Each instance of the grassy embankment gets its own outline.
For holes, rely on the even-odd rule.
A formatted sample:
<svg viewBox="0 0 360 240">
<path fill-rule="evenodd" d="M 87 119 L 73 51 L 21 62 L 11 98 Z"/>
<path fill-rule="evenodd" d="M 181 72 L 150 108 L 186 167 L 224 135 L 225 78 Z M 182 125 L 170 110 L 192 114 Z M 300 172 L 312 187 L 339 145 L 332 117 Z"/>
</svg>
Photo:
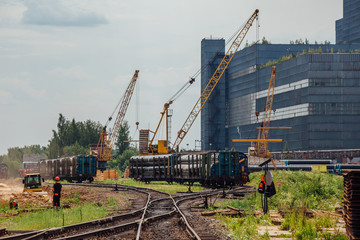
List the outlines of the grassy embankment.
<svg viewBox="0 0 360 240">
<path fill-rule="evenodd" d="M 269 206 L 270 210 L 276 210 L 285 213 L 285 219 L 280 228 L 288 231 L 292 233 L 281 237 L 286 237 L 294 239 L 348 239 L 345 235 L 336 232 L 336 223 L 338 219 L 329 213 L 337 207 L 341 207 L 341 201 L 343 194 L 343 180 L 341 176 L 334 175 L 326 173 L 279 171 L 272 171 L 276 185 L 277 194 L 269 199 Z M 258 193 L 239 200 L 228 200 L 221 203 L 224 208 L 228 205 L 241 209 L 246 210 L 247 214 L 243 217 L 239 218 L 231 218 L 220 216 L 217 217 L 229 231 L 229 236 L 238 239 L 270 239 L 268 234 L 260 236 L 257 230 L 258 226 L 272 225 L 269 215 L 263 215 L 259 217 L 254 216 L 255 211 L 261 209 L 261 195 Z M 264 172 L 259 172 L 250 174 L 250 183 L 247 185 L 258 186 L 261 176 Z M 308 210 L 324 210 L 326 215 L 316 216 L 312 218 L 307 216 Z M 335 235 L 321 230 L 324 228 L 335 228 Z"/>
<path fill-rule="evenodd" d="M 53 209 L 46 209 L 41 211 L 31 212 L 23 212 L 24 209 L 30 210 L 33 208 L 39 208 L 36 206 L 20 206 L 18 210 L 11 210 L 9 207 L 7 202 L 0 202 L 0 226 L 5 227 L 9 230 L 37 230 L 54 227 L 59 227 L 65 225 L 69 225 L 105 217 L 110 213 L 116 211 L 117 201 L 112 198 L 108 199 L 106 204 L 92 203 L 82 203 L 79 193 L 71 196 L 62 198 L 60 203 L 64 206 L 67 205 L 71 205 L 71 208 L 62 208 L 58 211 Z M 169 184 L 166 182 L 155 182 L 148 184 L 130 179 L 122 179 L 118 180 L 107 180 L 100 183 L 116 184 L 115 183 L 131 186 L 145 187 L 170 193 L 185 192 L 189 189 L 186 185 L 175 184 Z M 191 188 L 192 191 L 197 192 L 202 191 L 202 187 L 195 183 Z M 65 180 L 60 183 L 67 183 Z"/>
<path fill-rule="evenodd" d="M 118 203 L 114 198 L 108 198 L 106 204 L 96 203 L 83 203 L 80 199 L 80 194 L 76 194 L 67 198 L 61 198 L 61 203 L 63 206 L 67 205 L 71 205 L 71 208 L 61 208 L 57 210 L 50 208 L 32 212 L 33 209 L 38 209 L 38 206 L 30 206 L 32 205 L 20 206 L 17 210 L 9 208 L 8 202 L 0 202 L 0 226 L 5 227 L 9 230 L 38 230 L 47 228 L 58 227 L 65 225 L 69 225 L 92 220 L 101 218 L 116 210 Z"/>
</svg>

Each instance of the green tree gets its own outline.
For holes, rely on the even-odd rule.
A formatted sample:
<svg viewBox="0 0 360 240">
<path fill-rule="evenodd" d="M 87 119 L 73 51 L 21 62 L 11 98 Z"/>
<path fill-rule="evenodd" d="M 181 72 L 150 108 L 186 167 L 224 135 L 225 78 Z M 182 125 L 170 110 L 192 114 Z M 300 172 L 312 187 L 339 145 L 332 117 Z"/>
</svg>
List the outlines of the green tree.
<svg viewBox="0 0 360 240">
<path fill-rule="evenodd" d="M 120 172 L 123 172 L 128 167 L 129 161 L 129 160 L 131 157 L 139 154 L 136 148 L 127 148 L 123 153 L 119 155 L 114 159 L 108 162 L 110 168 L 116 169 Z"/>
<path fill-rule="evenodd" d="M 58 143 L 60 148 L 61 147 L 65 146 L 65 142 L 66 126 L 66 120 L 64 116 L 60 113 L 57 125 L 58 130 L 57 134 L 53 129 L 54 136 L 56 134 L 56 136 L 58 139 Z"/>
<path fill-rule="evenodd" d="M 271 44 L 271 42 L 266 39 L 265 36 L 262 38 L 262 40 L 261 44 Z"/>
<path fill-rule="evenodd" d="M 56 158 L 64 156 L 68 156 L 68 154 L 76 155 L 77 153 L 85 154 L 90 151 L 84 151 L 84 149 L 89 149 L 89 145 L 92 144 L 97 143 L 100 136 L 101 131 L 102 127 L 100 123 L 93 122 L 89 120 L 82 122 L 78 122 L 74 119 L 70 120 L 72 121 L 67 120 L 60 112 L 57 127 L 57 131 L 53 129 L 53 135 L 49 142 L 48 148 L 49 152 L 48 154 L 49 158 Z"/>
<path fill-rule="evenodd" d="M 56 131 L 54 129 L 53 131 L 53 136 L 51 140 L 49 140 L 48 150 L 49 152 L 48 157 L 49 159 L 53 159 L 57 158 L 61 156 L 63 156 L 63 149 L 60 144 L 60 140 L 58 135 Z"/>
<path fill-rule="evenodd" d="M 46 147 L 42 147 L 39 145 L 31 145 L 29 146 L 19 147 L 9 148 L 8 150 L 8 154 L 0 157 L 1 159 L 0 163 L 1 162 L 5 163 L 8 167 L 9 168 L 8 172 L 10 177 L 18 177 L 19 175 L 19 171 L 22 167 L 23 159 L 24 154 L 35 154 L 42 155 L 45 157 L 47 153 L 47 149 Z"/>
<path fill-rule="evenodd" d="M 296 40 L 295 39 L 295 44 L 304 44 L 303 40 L 301 38 Z"/>
<path fill-rule="evenodd" d="M 130 128 L 127 121 L 124 121 L 121 126 L 119 132 L 118 138 L 116 143 L 115 144 L 116 149 L 115 158 L 116 158 L 120 155 L 126 150 L 129 149 L 130 145 L 130 143 L 128 142 L 123 142 L 126 140 L 131 140 L 129 134 L 130 134 L 129 130 Z"/>
<path fill-rule="evenodd" d="M 82 146 L 77 142 L 75 142 L 75 144 L 69 146 L 65 146 L 63 150 L 64 157 L 65 156 L 73 156 L 81 154 L 85 154 L 84 155 L 88 154 L 89 150 L 89 149 Z"/>
<path fill-rule="evenodd" d="M 90 144 L 94 144 L 98 142 L 102 128 L 103 128 L 101 124 L 88 120 L 84 122 L 79 122 L 79 127 L 78 127 L 81 134 L 80 133 L 79 139 L 78 141 L 81 146 L 89 146 Z"/>
</svg>

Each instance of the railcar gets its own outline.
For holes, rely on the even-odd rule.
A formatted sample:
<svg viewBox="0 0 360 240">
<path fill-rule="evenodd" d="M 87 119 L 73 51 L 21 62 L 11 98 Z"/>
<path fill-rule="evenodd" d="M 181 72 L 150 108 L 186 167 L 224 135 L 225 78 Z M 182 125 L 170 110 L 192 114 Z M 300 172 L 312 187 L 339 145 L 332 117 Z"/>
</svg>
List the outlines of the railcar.
<svg viewBox="0 0 360 240">
<path fill-rule="evenodd" d="M 249 172 L 248 167 L 248 161 L 247 157 L 244 153 L 238 152 L 223 151 L 221 152 L 204 152 L 180 153 L 159 155 L 133 156 L 129 161 L 130 177 L 139 180 L 146 182 L 157 181 L 161 181 L 185 183 L 199 182 L 204 185 L 220 187 L 222 186 L 241 185 L 248 182 L 248 176 Z"/>
<path fill-rule="evenodd" d="M 54 159 L 41 160 L 39 163 L 39 171 L 42 177 L 46 179 L 52 179 L 57 176 L 59 176 L 61 180 L 66 180 L 70 182 L 75 181 L 79 182 L 86 181 L 92 182 L 96 176 L 97 164 L 97 160 L 95 156 L 91 155 L 78 155 L 76 156 Z"/>
</svg>

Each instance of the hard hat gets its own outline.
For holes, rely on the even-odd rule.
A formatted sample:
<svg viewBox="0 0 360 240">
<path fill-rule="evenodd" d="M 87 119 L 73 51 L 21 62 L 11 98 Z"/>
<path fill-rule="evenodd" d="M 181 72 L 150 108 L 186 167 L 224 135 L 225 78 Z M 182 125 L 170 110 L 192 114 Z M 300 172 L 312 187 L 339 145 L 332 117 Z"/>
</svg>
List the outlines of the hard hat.
<svg viewBox="0 0 360 240">
<path fill-rule="evenodd" d="M 55 177 L 55 181 L 60 181 L 60 179 L 57 175 L 57 177 Z"/>
</svg>

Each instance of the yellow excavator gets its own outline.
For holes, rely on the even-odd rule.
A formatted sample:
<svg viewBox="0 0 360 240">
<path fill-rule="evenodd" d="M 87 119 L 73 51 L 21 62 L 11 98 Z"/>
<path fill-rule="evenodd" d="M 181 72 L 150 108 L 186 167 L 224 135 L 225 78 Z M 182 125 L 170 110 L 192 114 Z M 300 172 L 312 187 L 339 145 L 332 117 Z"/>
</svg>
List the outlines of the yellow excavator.
<svg viewBox="0 0 360 240">
<path fill-rule="evenodd" d="M 42 182 L 44 182 L 44 178 L 41 178 L 40 174 L 38 173 L 26 173 L 23 180 L 24 188 L 23 192 L 42 192 Z"/>
</svg>

